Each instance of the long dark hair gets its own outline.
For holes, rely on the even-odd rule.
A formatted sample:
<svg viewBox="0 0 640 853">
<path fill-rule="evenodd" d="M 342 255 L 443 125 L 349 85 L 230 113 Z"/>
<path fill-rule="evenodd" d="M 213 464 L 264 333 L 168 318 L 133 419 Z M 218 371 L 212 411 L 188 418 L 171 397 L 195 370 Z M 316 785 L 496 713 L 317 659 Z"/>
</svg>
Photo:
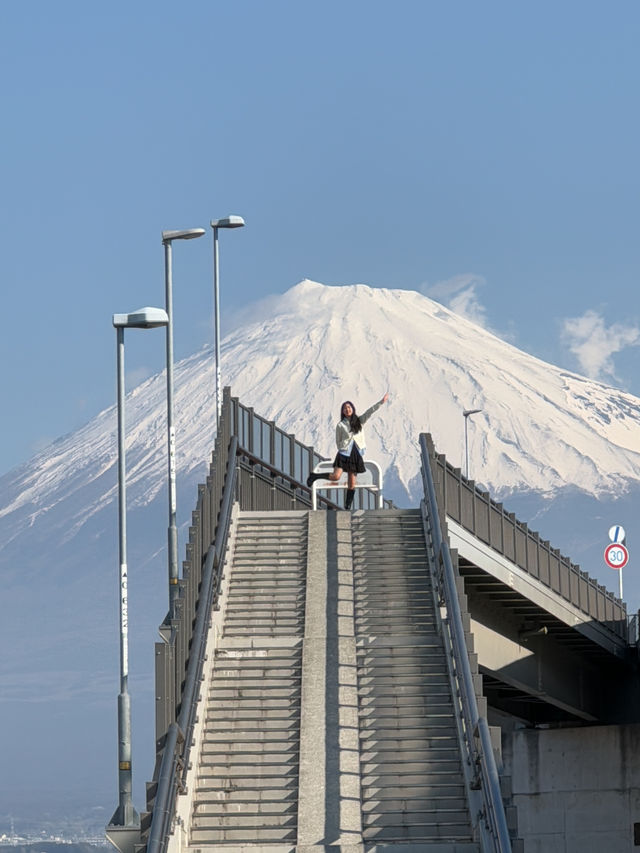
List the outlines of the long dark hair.
<svg viewBox="0 0 640 853">
<path fill-rule="evenodd" d="M 360 432 L 363 427 L 359 418 L 356 414 L 356 410 L 354 404 L 350 401 L 346 401 L 342 404 L 340 414 L 342 419 L 347 419 L 349 422 L 352 434 L 356 434 Z M 347 418 L 344 411 L 345 407 L 348 403 L 352 409 L 351 417 Z"/>
</svg>

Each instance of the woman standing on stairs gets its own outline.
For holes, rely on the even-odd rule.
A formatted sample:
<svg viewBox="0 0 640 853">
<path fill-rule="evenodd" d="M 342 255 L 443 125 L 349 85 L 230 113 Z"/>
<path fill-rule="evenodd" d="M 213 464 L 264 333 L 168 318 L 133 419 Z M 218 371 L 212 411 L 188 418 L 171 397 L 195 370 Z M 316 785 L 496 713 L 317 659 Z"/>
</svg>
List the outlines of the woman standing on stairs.
<svg viewBox="0 0 640 853">
<path fill-rule="evenodd" d="M 314 481 L 321 480 L 338 481 L 342 475 L 343 471 L 347 471 L 348 481 L 345 503 L 345 509 L 350 510 L 353 503 L 357 474 L 366 472 L 363 459 L 365 448 L 365 440 L 363 426 L 366 422 L 389 398 L 389 394 L 385 393 L 384 397 L 359 416 L 356 413 L 355 406 L 351 401 L 347 401 L 342 404 L 340 414 L 341 418 L 336 427 L 336 442 L 338 451 L 333 463 L 334 469 L 331 474 L 310 473 L 306 485 L 310 488 Z"/>
</svg>

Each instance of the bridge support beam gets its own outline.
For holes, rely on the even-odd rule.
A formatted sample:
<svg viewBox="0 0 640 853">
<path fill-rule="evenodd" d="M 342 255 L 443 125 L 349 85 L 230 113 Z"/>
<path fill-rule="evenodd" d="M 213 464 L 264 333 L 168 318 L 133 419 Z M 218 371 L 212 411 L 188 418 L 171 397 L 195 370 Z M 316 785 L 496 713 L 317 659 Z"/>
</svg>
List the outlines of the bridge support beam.
<svg viewBox="0 0 640 853">
<path fill-rule="evenodd" d="M 488 618 L 487 606 L 476 603 L 473 613 L 483 620 L 472 619 L 472 632 L 480 666 L 498 680 L 519 690 L 537 700 L 541 700 L 585 721 L 594 722 L 602 717 L 602 695 L 603 679 L 602 674 L 589 667 L 575 655 L 564 649 L 547 637 L 533 637 L 527 641 L 518 642 L 516 630 L 511 637 L 508 625 L 497 623 L 492 627 Z"/>
</svg>

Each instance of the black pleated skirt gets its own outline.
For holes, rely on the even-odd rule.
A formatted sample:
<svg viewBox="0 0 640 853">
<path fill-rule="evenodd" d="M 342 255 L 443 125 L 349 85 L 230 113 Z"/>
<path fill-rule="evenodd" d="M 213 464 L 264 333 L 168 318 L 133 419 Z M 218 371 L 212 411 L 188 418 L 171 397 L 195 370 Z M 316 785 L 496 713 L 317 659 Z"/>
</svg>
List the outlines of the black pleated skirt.
<svg viewBox="0 0 640 853">
<path fill-rule="evenodd" d="M 333 463 L 334 467 L 340 468 L 345 472 L 360 474 L 366 472 L 366 470 L 362 456 L 354 442 L 350 455 L 347 456 L 339 452 L 337 453 Z"/>
</svg>

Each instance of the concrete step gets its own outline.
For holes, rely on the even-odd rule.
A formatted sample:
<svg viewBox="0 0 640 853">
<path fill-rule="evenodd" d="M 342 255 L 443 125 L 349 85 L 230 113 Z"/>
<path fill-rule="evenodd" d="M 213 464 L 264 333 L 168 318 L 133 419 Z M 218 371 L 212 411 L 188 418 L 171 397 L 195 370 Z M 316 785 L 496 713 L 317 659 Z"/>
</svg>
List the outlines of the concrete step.
<svg viewBox="0 0 640 853">
<path fill-rule="evenodd" d="M 479 844 L 475 842 L 453 841 L 423 841 L 419 843 L 414 843 L 407 841 L 398 843 L 384 842 L 380 844 L 370 843 L 366 846 L 367 853 L 481 853 Z M 228 849 L 220 850 L 217 853 L 243 853 L 239 850 L 232 850 Z M 278 853 L 293 853 L 293 851 L 278 851 Z M 512 853 L 517 853 L 514 847 Z M 272 853 L 276 853 L 275 849 Z"/>
<path fill-rule="evenodd" d="M 385 741 L 373 740 L 369 742 L 361 740 L 361 763 L 377 763 L 382 767 L 382 762 L 388 762 L 390 767 L 396 765 L 403 769 L 407 763 L 425 766 L 434 762 L 455 761 L 459 759 L 457 747 L 453 747 L 450 743 L 445 743 L 440 739 L 425 738 L 422 746 L 414 751 L 409 748 L 404 749 L 399 746 L 396 750 L 386 745 L 393 744 L 393 740 Z M 382 746 L 378 747 L 379 742 Z"/>
<path fill-rule="evenodd" d="M 263 714 L 272 710 L 276 711 L 291 708 L 293 704 L 289 698 L 272 698 L 267 690 L 265 696 L 248 699 L 245 697 L 230 697 L 226 699 L 221 699 L 215 698 L 210 700 L 209 707 L 212 714 L 219 712 L 223 715 L 228 712 L 236 709 L 240 707 L 252 712 L 259 712 Z M 298 701 L 295 705 L 299 705 Z"/>
<path fill-rule="evenodd" d="M 208 760 L 208 756 L 206 754 L 201 757 L 201 765 L 202 771 L 206 768 L 210 776 L 224 777 L 233 780 L 239 777 L 247 780 L 265 778 L 273 780 L 279 780 L 289 776 L 297 776 L 297 763 L 271 763 L 264 761 L 258 765 L 252 763 L 242 764 L 226 764 Z"/>
<path fill-rule="evenodd" d="M 365 667 L 358 667 L 361 674 L 360 684 L 364 696 L 375 696 L 378 690 L 381 696 L 388 694 L 388 687 L 403 688 L 403 693 L 421 695 L 427 700 L 432 697 L 437 697 L 440 703 L 442 695 L 451 697 L 450 684 L 447 674 L 435 668 L 430 671 L 424 667 L 395 667 L 389 664 L 377 666 L 373 664 Z"/>
<path fill-rule="evenodd" d="M 281 628 L 290 627 L 297 630 L 304 621 L 303 614 L 292 613 L 280 607 L 276 612 L 254 613 L 252 612 L 249 617 L 246 613 L 242 615 L 226 614 L 224 630 L 228 634 L 230 628 L 236 630 L 244 628 L 248 630 L 260 627 L 271 628 Z"/>
<path fill-rule="evenodd" d="M 263 589 L 255 592 L 236 592 L 228 597 L 227 606 L 227 612 L 232 612 L 242 607 L 253 608 L 269 608 L 281 604 L 289 606 L 304 607 L 306 598 L 304 590 L 300 591 L 296 589 L 293 588 L 284 590 L 272 590 L 268 592 Z"/>
<path fill-rule="evenodd" d="M 255 681 L 254 686 L 231 681 L 227 685 L 211 691 L 209 695 L 215 695 L 216 699 L 222 701 L 226 699 L 233 700 L 240 700 L 249 702 L 266 698 L 273 699 L 287 699 L 291 701 L 300 699 L 300 679 L 296 679 L 296 684 L 265 688 L 264 680 L 259 686 Z"/>
<path fill-rule="evenodd" d="M 428 797 L 412 793 L 403 797 L 386 797 L 370 798 L 363 808 L 364 813 L 377 811 L 388 813 L 400 813 L 404 812 L 429 813 L 438 811 L 453 812 L 466 812 L 466 797 L 464 793 L 464 787 L 460 786 L 460 796 L 440 795 L 432 789 Z"/>
<path fill-rule="evenodd" d="M 218 732 L 205 731 L 203 735 L 203 743 L 215 748 L 219 747 L 222 751 L 231 749 L 233 745 L 237 745 L 241 750 L 245 744 L 249 747 L 253 744 L 264 744 L 274 748 L 280 745 L 283 750 L 293 746 L 297 749 L 298 737 L 298 731 L 294 728 L 284 731 L 273 730 L 262 731 L 240 732 L 236 728 Z"/>
<path fill-rule="evenodd" d="M 215 792 L 232 792 L 239 795 L 246 795 L 250 801 L 255 798 L 254 791 L 263 791 L 265 797 L 269 797 L 275 792 L 293 793 L 297 800 L 298 782 L 298 777 L 294 774 L 278 779 L 269 776 L 255 777 L 248 776 L 244 777 L 222 773 L 213 773 L 210 769 L 205 767 L 201 771 L 198 776 L 197 788 L 198 796 L 205 793 L 209 798 Z"/>
<path fill-rule="evenodd" d="M 255 827 L 239 828 L 227 828 L 213 829 L 206 827 L 195 826 L 191 832 L 191 846 L 208 843 L 227 843 L 242 844 L 242 850 L 246 846 L 259 844 L 282 844 L 286 839 L 294 845 L 297 837 L 297 823 L 283 831 L 284 827 L 270 829 L 264 828 L 259 832 L 255 832 Z"/>
<path fill-rule="evenodd" d="M 219 691 L 230 689 L 251 690 L 260 690 L 264 696 L 276 696 L 271 691 L 282 690 L 300 690 L 301 675 L 293 672 L 289 678 L 272 677 L 259 678 L 249 671 L 245 674 L 234 678 L 222 676 L 213 678 L 210 695 L 215 691 L 216 695 L 220 695 Z"/>
<path fill-rule="evenodd" d="M 460 785 L 462 778 L 459 760 L 453 761 L 432 762 L 433 769 L 428 770 L 422 769 L 420 773 L 400 772 L 393 773 L 387 772 L 362 772 L 361 783 L 364 797 L 375 797 L 383 793 L 387 796 L 401 797 L 406 795 L 407 789 L 410 788 L 417 791 L 425 787 L 442 786 L 443 790 L 452 786 Z"/>
<path fill-rule="evenodd" d="M 256 731 L 286 731 L 296 730 L 299 726 L 299 717 L 293 717 L 285 720 L 277 719 L 273 720 L 269 719 L 250 719 L 238 720 L 234 730 L 238 738 L 251 732 L 252 738 Z M 219 731 L 224 731 L 229 729 L 228 723 L 215 719 L 207 720 L 207 732 L 213 733 Z"/>
<path fill-rule="evenodd" d="M 257 830 L 256 835 L 261 835 L 260 831 L 266 829 L 288 827 L 295 827 L 297 823 L 297 814 L 265 814 L 259 813 L 257 814 L 246 814 L 226 815 L 215 819 L 215 825 L 221 828 L 252 828 Z M 192 831 L 209 827 L 213 821 L 207 819 L 207 816 L 196 813 L 192 820 Z"/>
<path fill-rule="evenodd" d="M 361 645 L 357 650 L 358 664 L 361 669 L 370 666 L 391 666 L 401 668 L 413 666 L 421 667 L 421 672 L 436 671 L 443 674 L 448 672 L 441 642 L 437 642 L 428 637 L 422 644 L 418 643 L 411 647 L 400 647 L 393 644 L 371 648 Z"/>
<path fill-rule="evenodd" d="M 249 788 L 213 791 L 199 786 L 196 793 L 200 808 L 209 803 L 235 803 L 242 802 L 248 805 L 258 804 L 297 803 L 297 790 L 284 788 L 272 788 L 266 789 L 262 788 Z"/>
<path fill-rule="evenodd" d="M 215 728 L 221 728 L 219 724 L 230 723 L 234 725 L 239 722 L 253 723 L 255 721 L 260 721 L 279 722 L 284 725 L 290 722 L 299 720 L 300 712 L 299 707 L 278 707 L 269 709 L 267 713 L 262 709 L 247 708 L 242 703 L 234 708 L 220 709 L 215 713 Z M 212 728 L 207 720 L 207 728 L 212 729 Z M 214 722 L 213 717 L 210 722 Z"/>
<path fill-rule="evenodd" d="M 400 802 L 412 801 L 417 799 L 430 802 L 440 797 L 449 798 L 465 798 L 467 793 L 460 777 L 454 782 L 451 774 L 448 782 L 438 781 L 431 784 L 413 785 L 409 788 L 402 786 L 367 786 L 367 803 L 374 804 L 378 802 L 387 802 L 391 801 Z"/>
<path fill-rule="evenodd" d="M 362 735 L 370 734 L 374 730 L 401 729 L 399 730 L 413 729 L 422 730 L 426 732 L 432 731 L 435 737 L 447 732 L 455 737 L 456 730 L 453 715 L 447 716 L 442 714 L 429 717 L 422 715 L 412 715 L 409 711 L 415 709 L 399 708 L 386 708 L 382 711 L 378 712 L 372 709 L 368 709 L 367 713 L 360 713 L 360 726 Z"/>
<path fill-rule="evenodd" d="M 262 625 L 248 628 L 240 627 L 225 629 L 224 634 L 225 637 L 241 637 L 246 636 L 275 637 L 302 636 L 303 632 L 303 626 L 299 626 L 294 629 L 290 626 L 281 627 L 281 628 L 274 627 L 270 630 L 268 626 Z"/>
<path fill-rule="evenodd" d="M 253 764 L 263 766 L 270 766 L 275 763 L 283 765 L 295 762 L 297 765 L 299 757 L 299 749 L 262 750 L 249 748 L 233 751 L 214 750 L 203 748 L 201 755 L 201 762 L 211 765 L 230 767 Z"/>
<path fill-rule="evenodd" d="M 379 784 L 382 779 L 388 776 L 394 777 L 399 775 L 412 776 L 419 774 L 426 774 L 440 771 L 446 768 L 452 772 L 461 772 L 459 757 L 455 751 L 445 749 L 440 760 L 433 753 L 427 760 L 417 761 L 403 761 L 399 760 L 393 761 L 385 756 L 383 760 L 362 760 L 360 765 L 362 776 L 376 776 Z"/>
<path fill-rule="evenodd" d="M 421 687 L 425 696 L 429 696 L 429 690 L 433 689 L 440 693 L 444 692 L 449 683 L 447 677 L 443 675 L 433 675 L 426 678 L 418 676 L 402 676 L 402 673 L 398 674 L 383 672 L 372 675 L 364 675 L 358 679 L 358 685 L 360 690 L 366 695 L 373 693 L 378 689 L 382 689 L 392 686 L 403 686 L 404 688 L 415 687 Z"/>
<path fill-rule="evenodd" d="M 432 825 L 370 826 L 363 828 L 363 836 L 367 851 L 371 849 L 368 844 L 375 842 L 379 845 L 383 842 L 427 842 L 435 840 L 457 845 L 461 841 L 472 841 L 470 829 L 466 830 L 463 825 L 457 823 L 449 824 L 440 822 Z M 421 845 L 420 850 L 428 849 Z"/>
<path fill-rule="evenodd" d="M 395 599 L 390 601 L 383 591 L 378 592 L 370 590 L 367 584 L 363 583 L 363 587 L 362 591 L 358 596 L 358 606 L 364 609 L 372 607 L 378 608 L 381 607 L 390 612 L 398 610 L 403 611 L 406 606 L 406 601 Z M 420 607 L 433 613 L 433 600 L 431 590 L 422 588 L 422 586 L 417 586 L 414 596 L 405 598 L 413 603 L 415 606 Z"/>
<path fill-rule="evenodd" d="M 225 816 L 242 816 L 241 824 L 246 825 L 244 818 L 252 819 L 261 816 L 272 818 L 283 816 L 297 815 L 297 802 L 277 801 L 248 802 L 244 801 L 205 801 L 199 800 L 196 806 L 196 814 L 198 818 L 216 818 L 215 823 L 220 824 Z"/>
<path fill-rule="evenodd" d="M 239 681 L 248 678 L 259 678 L 265 680 L 281 680 L 301 677 L 301 664 L 292 661 L 288 667 L 286 662 L 281 661 L 268 667 L 258 663 L 249 662 L 245 665 L 230 665 L 228 661 L 219 661 L 215 668 L 214 678 L 219 677 L 229 680 L 236 677 Z"/>
</svg>

